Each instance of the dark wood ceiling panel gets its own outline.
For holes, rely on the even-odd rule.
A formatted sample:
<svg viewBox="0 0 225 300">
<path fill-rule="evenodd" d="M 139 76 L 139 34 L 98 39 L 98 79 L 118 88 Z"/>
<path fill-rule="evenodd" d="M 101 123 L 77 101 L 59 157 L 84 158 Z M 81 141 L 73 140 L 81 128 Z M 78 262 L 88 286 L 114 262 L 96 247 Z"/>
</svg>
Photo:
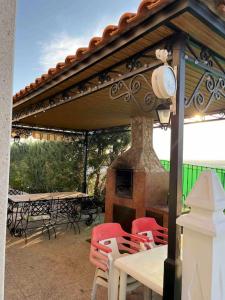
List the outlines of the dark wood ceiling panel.
<svg viewBox="0 0 225 300">
<path fill-rule="evenodd" d="M 171 20 L 171 23 L 180 29 L 180 30 L 185 32 L 198 41 L 203 44 L 206 45 L 217 53 L 224 57 L 225 57 L 225 39 L 221 36 L 215 32 L 205 24 L 190 13 L 186 12 L 181 15 Z M 225 32 L 225 25 L 224 27 L 224 34 Z"/>
</svg>

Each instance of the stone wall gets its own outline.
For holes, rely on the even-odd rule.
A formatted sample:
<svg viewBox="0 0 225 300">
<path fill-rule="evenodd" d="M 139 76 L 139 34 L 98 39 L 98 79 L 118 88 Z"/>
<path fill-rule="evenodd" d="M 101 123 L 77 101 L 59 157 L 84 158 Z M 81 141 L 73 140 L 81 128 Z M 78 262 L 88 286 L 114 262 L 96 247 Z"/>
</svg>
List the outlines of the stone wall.
<svg viewBox="0 0 225 300">
<path fill-rule="evenodd" d="M 4 282 L 5 260 L 6 229 L 7 206 L 8 200 L 8 191 L 10 152 L 10 143 L 12 112 L 12 88 L 13 66 L 14 41 L 16 0 L 0 0 L 0 133 L 0 194 L 0 234 L 1 238 L 0 243 L 0 299 L 4 299 Z"/>
</svg>

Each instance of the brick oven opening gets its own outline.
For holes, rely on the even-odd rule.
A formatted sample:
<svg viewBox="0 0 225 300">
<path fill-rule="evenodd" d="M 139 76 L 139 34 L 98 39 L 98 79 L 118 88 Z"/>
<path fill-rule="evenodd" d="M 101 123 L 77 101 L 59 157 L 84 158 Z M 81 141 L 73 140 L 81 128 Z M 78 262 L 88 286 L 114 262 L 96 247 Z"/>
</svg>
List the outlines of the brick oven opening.
<svg viewBox="0 0 225 300">
<path fill-rule="evenodd" d="M 117 169 L 116 172 L 116 194 L 118 197 L 127 198 L 132 198 L 133 190 L 133 170 L 131 169 Z"/>
</svg>

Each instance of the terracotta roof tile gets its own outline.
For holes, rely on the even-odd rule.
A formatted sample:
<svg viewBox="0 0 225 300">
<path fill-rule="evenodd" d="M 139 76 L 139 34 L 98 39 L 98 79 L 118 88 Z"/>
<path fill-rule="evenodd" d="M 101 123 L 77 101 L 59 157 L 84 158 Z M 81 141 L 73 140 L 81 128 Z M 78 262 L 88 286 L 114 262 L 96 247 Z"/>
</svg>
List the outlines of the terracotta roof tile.
<svg viewBox="0 0 225 300">
<path fill-rule="evenodd" d="M 31 90 L 30 86 L 26 86 L 25 89 L 26 92 L 29 92 Z"/>
<path fill-rule="evenodd" d="M 35 81 L 36 85 L 38 85 L 42 82 L 42 78 L 37 78 Z"/>
<path fill-rule="evenodd" d="M 89 53 L 89 48 L 88 47 L 84 47 L 82 48 L 78 48 L 76 52 L 76 60 L 81 60 L 81 59 L 85 53 L 86 54 L 88 51 Z"/>
<path fill-rule="evenodd" d="M 151 5 L 156 3 L 159 1 L 155 0 L 143 0 L 139 6 L 137 13 L 137 15 L 141 16 L 142 15 L 146 15 L 144 14 L 148 13 L 149 9 L 151 9 Z"/>
<path fill-rule="evenodd" d="M 55 68 L 50 68 L 48 71 L 49 76 L 50 75 L 55 75 L 53 74 L 57 73 L 57 69 Z"/>
<path fill-rule="evenodd" d="M 44 80 L 48 79 L 49 75 L 47 74 L 43 74 L 41 77 L 43 83 Z"/>
<path fill-rule="evenodd" d="M 99 44 L 102 40 L 102 38 L 100 37 L 94 37 L 90 40 L 89 45 L 89 49 L 92 50 L 99 45 Z"/>
<path fill-rule="evenodd" d="M 68 56 L 67 56 L 65 60 L 65 64 L 69 64 L 73 63 L 76 59 L 76 56 L 74 55 L 70 55 Z"/>
<path fill-rule="evenodd" d="M 70 55 L 66 57 L 65 62 L 61 62 L 57 64 L 55 68 L 50 68 L 47 74 L 44 74 L 40 77 L 35 80 L 35 82 L 26 87 L 18 93 L 15 94 L 13 98 L 14 102 L 18 101 L 18 100 L 26 95 L 33 90 L 42 85 L 51 77 L 62 70 L 69 65 L 76 61 L 80 61 L 87 53 L 90 53 L 98 47 L 99 45 L 106 44 L 111 37 L 119 34 L 125 30 L 129 28 L 130 24 L 131 24 L 137 20 L 147 16 L 152 9 L 165 3 L 169 3 L 169 0 L 142 0 L 138 8 L 137 13 L 130 13 L 128 12 L 123 14 L 120 18 L 118 25 L 109 25 L 105 28 L 103 32 L 102 37 L 94 37 L 91 39 L 87 48 L 78 48 L 75 55 Z"/>
<path fill-rule="evenodd" d="M 104 29 L 102 37 L 102 41 L 101 41 L 102 43 L 107 41 L 113 34 L 114 32 L 115 34 L 118 30 L 118 26 L 113 25 L 109 25 Z"/>
<path fill-rule="evenodd" d="M 136 15 L 135 13 L 124 13 L 120 18 L 118 26 L 121 29 L 119 30 L 124 30 L 131 21 Z"/>
<path fill-rule="evenodd" d="M 65 63 L 64 62 L 60 62 L 56 65 L 56 69 L 60 70 L 64 68 L 65 67 Z"/>
<path fill-rule="evenodd" d="M 30 86 L 31 89 L 34 89 L 36 87 L 36 83 L 31 83 Z"/>
</svg>

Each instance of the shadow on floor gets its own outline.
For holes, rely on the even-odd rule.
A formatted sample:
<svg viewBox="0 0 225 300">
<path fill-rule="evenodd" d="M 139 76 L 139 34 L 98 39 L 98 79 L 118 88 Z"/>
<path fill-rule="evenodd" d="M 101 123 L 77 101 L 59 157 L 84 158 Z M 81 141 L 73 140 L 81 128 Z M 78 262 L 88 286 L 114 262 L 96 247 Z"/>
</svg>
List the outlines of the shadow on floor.
<svg viewBox="0 0 225 300">
<path fill-rule="evenodd" d="M 90 237 L 91 227 L 83 227 L 80 234 L 74 234 L 74 230 L 65 230 L 65 228 L 59 228 L 56 240 L 53 236 L 49 241 L 47 234 L 42 235 L 38 230 L 28 237 L 28 243 L 25 244 L 24 239 L 7 236 L 6 259 L 5 300 L 73 300 L 89 300 L 91 294 L 92 282 L 94 274 L 94 268 L 89 262 L 89 251 L 90 245 L 87 241 Z M 143 299 L 142 289 L 139 289 L 126 298 L 130 300 L 139 300 Z M 99 287 L 97 294 L 97 300 L 107 300 L 107 293 L 106 289 Z M 160 297 L 154 296 L 154 300 L 160 300 Z"/>
</svg>

